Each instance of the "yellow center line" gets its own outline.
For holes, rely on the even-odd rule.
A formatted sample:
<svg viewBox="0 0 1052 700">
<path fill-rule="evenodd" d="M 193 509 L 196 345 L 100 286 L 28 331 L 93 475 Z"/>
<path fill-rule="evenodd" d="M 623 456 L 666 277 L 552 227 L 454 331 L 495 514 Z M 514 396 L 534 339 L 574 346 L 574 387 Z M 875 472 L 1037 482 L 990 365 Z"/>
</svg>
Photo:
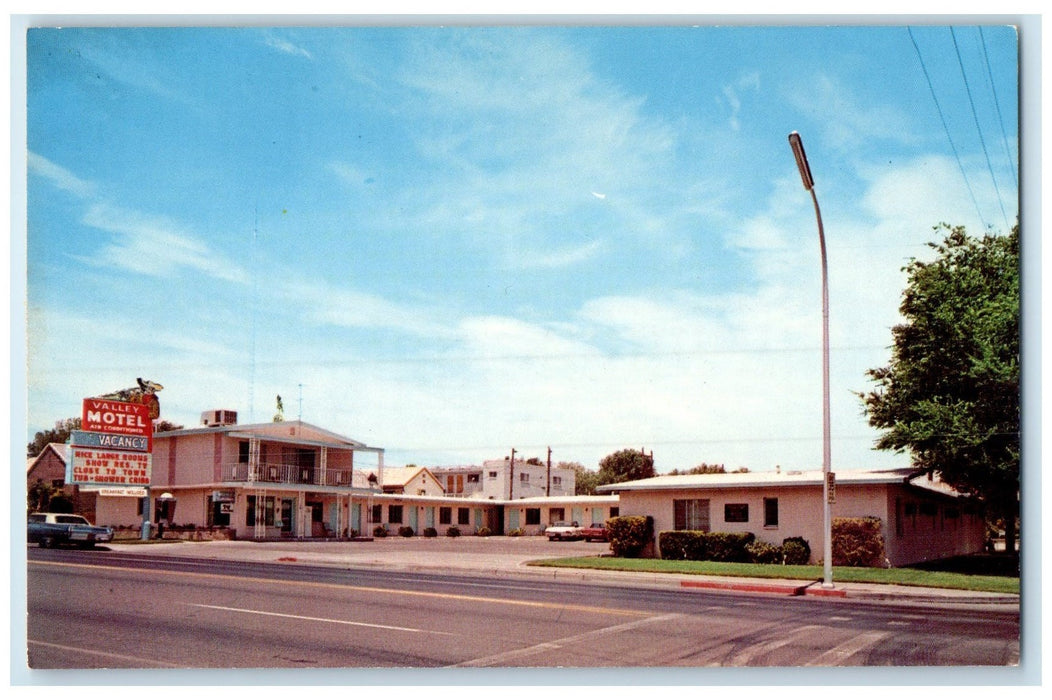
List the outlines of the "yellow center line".
<svg viewBox="0 0 1052 700">
<path fill-rule="evenodd" d="M 643 611 L 582 605 L 519 600 L 506 598 L 493 598 L 462 594 L 387 589 L 375 587 L 346 584 L 303 581 L 209 573 L 159 570 L 167 576 L 178 576 L 186 578 L 200 578 L 244 582 L 254 582 L 263 584 L 353 591 L 379 594 L 507 605 L 532 608 L 561 610 L 608 615 L 639 617 L 648 617 L 651 613 Z M 60 562 L 31 561 L 27 565 L 106 570 L 118 572 L 141 573 L 158 573 L 157 569 L 115 566 L 102 564 L 80 564 Z"/>
</svg>

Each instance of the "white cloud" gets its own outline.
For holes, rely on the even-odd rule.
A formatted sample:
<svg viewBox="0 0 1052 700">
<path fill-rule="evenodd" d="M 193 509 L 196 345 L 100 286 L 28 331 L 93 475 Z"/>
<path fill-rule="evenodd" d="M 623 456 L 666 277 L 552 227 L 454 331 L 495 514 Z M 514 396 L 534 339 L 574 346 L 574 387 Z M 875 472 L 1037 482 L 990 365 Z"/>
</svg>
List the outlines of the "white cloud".
<svg viewBox="0 0 1052 700">
<path fill-rule="evenodd" d="M 68 170 L 33 152 L 28 152 L 27 164 L 29 173 L 42 176 L 58 188 L 71 193 L 81 198 L 87 198 L 95 194 L 97 189 L 94 183 L 80 178 Z"/>
<path fill-rule="evenodd" d="M 193 234 L 182 230 L 179 224 L 168 219 L 104 204 L 93 204 L 81 219 L 86 225 L 116 234 L 109 244 L 105 245 L 92 260 L 95 264 L 123 269 L 149 276 L 164 277 L 173 275 L 183 268 L 206 274 L 210 277 L 228 282 L 245 283 L 249 277 L 239 265 L 223 257 Z"/>
<path fill-rule="evenodd" d="M 296 45 L 289 41 L 273 35 L 268 35 L 264 41 L 267 46 L 285 54 L 303 57 L 309 59 L 313 59 L 310 52 Z"/>
</svg>

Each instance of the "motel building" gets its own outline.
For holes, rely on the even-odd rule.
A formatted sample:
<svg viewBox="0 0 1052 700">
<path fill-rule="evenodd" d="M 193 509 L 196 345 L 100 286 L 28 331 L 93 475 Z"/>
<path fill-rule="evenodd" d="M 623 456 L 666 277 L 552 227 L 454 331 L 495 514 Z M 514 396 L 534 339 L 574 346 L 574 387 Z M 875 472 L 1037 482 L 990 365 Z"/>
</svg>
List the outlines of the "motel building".
<svg viewBox="0 0 1052 700">
<path fill-rule="evenodd" d="M 653 516 L 655 538 L 649 554 L 658 556 L 657 534 L 667 530 L 698 530 L 718 532 L 752 532 L 757 540 L 780 546 L 787 537 L 803 537 L 810 545 L 813 563 L 821 559 L 823 547 L 823 471 L 776 471 L 770 472 L 687 475 L 668 475 L 599 487 L 598 491 L 619 494 L 620 515 Z M 978 505 L 935 477 L 912 468 L 873 471 L 849 470 L 836 472 L 832 516 L 849 518 L 876 517 L 881 521 L 887 564 L 896 567 L 982 551 L 985 541 L 985 521 Z"/>
<path fill-rule="evenodd" d="M 384 448 L 373 447 L 299 420 L 240 425 L 234 410 L 205 411 L 198 427 L 154 433 L 150 485 L 151 523 L 167 528 L 189 525 L 224 529 L 235 539 L 329 538 L 370 537 L 379 525 L 396 537 L 400 528 L 410 527 L 417 536 L 430 527 L 441 537 L 453 526 L 463 535 L 473 535 L 485 528 L 492 534 L 541 534 L 547 525 L 560 520 L 578 520 L 583 526 L 617 514 L 617 496 L 574 496 L 573 471 L 504 460 L 487 461 L 482 467 L 384 467 Z M 96 489 L 95 521 L 102 525 L 131 526 L 142 522 L 141 489 Z M 554 491 L 545 483 L 550 479 L 559 486 Z M 445 486 L 453 485 L 454 493 L 448 493 Z"/>
</svg>

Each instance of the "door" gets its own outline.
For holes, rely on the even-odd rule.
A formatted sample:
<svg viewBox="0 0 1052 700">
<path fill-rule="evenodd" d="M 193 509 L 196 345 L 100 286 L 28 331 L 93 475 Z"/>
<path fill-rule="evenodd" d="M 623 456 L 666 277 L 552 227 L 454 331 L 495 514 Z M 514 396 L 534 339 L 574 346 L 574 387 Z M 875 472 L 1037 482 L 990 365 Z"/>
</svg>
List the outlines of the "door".
<svg viewBox="0 0 1052 700">
<path fill-rule="evenodd" d="M 418 532 L 418 507 L 414 505 L 410 505 L 408 515 L 408 524 L 410 528 L 414 531 L 414 533 Z"/>
</svg>

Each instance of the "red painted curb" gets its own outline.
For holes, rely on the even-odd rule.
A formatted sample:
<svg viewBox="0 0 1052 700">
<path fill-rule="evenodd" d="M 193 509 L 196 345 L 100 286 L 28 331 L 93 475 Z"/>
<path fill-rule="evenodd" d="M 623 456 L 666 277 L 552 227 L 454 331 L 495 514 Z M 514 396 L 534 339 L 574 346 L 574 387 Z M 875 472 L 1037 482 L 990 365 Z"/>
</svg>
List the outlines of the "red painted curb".
<svg viewBox="0 0 1052 700">
<path fill-rule="evenodd" d="M 808 595 L 830 597 L 846 597 L 846 591 L 842 589 L 807 588 L 805 592 Z"/>
<path fill-rule="evenodd" d="M 681 581 L 681 586 L 689 588 L 700 588 L 722 590 L 728 590 L 744 592 L 765 593 L 794 596 L 803 595 L 809 584 L 800 586 L 776 584 L 759 584 L 735 582 L 731 583 L 721 582 L 693 581 Z"/>
</svg>

